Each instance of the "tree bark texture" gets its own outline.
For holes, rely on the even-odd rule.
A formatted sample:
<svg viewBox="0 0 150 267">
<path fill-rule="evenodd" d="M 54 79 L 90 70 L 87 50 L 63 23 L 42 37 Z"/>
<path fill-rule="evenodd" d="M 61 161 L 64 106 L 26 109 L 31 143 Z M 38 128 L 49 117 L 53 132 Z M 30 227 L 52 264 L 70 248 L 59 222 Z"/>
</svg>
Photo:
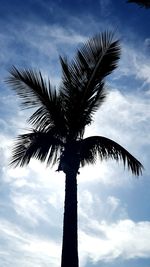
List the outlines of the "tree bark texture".
<svg viewBox="0 0 150 267">
<path fill-rule="evenodd" d="M 77 173 L 73 172 L 67 172 L 66 175 L 65 195 L 64 212 L 63 234 L 62 254 L 61 263 L 61 267 L 77 267 L 79 266 L 78 259 L 78 244 L 77 223 Z"/>
</svg>

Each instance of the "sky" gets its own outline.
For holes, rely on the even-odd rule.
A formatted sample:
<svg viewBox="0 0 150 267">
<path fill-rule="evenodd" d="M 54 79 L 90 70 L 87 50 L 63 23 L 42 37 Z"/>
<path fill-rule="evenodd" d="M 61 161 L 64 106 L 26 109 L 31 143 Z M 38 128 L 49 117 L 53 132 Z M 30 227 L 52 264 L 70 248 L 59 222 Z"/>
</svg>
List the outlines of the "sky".
<svg viewBox="0 0 150 267">
<path fill-rule="evenodd" d="M 33 159 L 27 167 L 14 169 L 9 167 L 8 163 L 11 155 L 11 151 L 15 138 L 19 134 L 26 132 L 28 128 L 27 119 L 32 110 L 21 110 L 19 100 L 5 81 L 9 74 L 9 70 L 13 65 L 19 68 L 24 68 L 40 70 L 45 78 L 49 77 L 52 84 L 59 86 L 61 79 L 61 71 L 59 61 L 59 55 L 67 55 L 69 59 L 73 58 L 78 47 L 89 38 L 96 34 L 107 30 L 115 32 L 116 39 L 120 39 L 121 49 L 121 56 L 118 67 L 106 80 L 108 95 L 106 101 L 95 115 L 94 123 L 86 131 L 86 136 L 93 135 L 101 135 L 112 139 L 120 144 L 141 161 L 144 167 L 143 175 L 138 178 L 133 176 L 122 164 L 111 161 L 97 161 L 96 165 L 84 167 L 78 176 L 78 217 L 79 253 L 80 267 L 150 267 L 150 168 L 149 163 L 150 151 L 150 39 L 148 23 L 150 19 L 150 11 L 139 7 L 135 4 L 127 4 L 125 0 L 78 0 L 74 1 L 52 0 L 1 0 L 0 11 L 0 60 L 1 64 L 0 73 L 0 266 L 7 267 L 13 266 L 18 267 L 60 267 L 65 179 L 63 173 L 56 172 L 57 166 L 52 169 Z"/>
</svg>

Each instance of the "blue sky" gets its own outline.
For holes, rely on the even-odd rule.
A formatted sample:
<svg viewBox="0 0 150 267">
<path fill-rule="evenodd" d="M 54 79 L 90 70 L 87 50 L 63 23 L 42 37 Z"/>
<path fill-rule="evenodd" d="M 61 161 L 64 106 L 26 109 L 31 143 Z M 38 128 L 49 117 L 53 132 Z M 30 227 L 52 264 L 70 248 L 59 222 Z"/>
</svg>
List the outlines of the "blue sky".
<svg viewBox="0 0 150 267">
<path fill-rule="evenodd" d="M 86 135 L 100 134 L 115 140 L 126 148 L 141 161 L 145 169 L 142 177 L 134 178 L 122 165 L 112 161 L 104 162 L 98 161 L 96 165 L 83 168 L 78 176 L 79 246 L 80 267 L 150 267 L 150 169 L 149 164 L 150 150 L 150 39 L 148 23 L 150 18 L 150 10 L 141 9 L 136 4 L 127 4 L 125 0 L 78 0 L 74 1 L 28 0 L 24 1 L 14 0 L 1 0 L 0 17 L 0 59 L 1 63 L 0 74 L 0 207 L 0 266 L 7 267 L 13 266 L 18 267 L 45 267 L 49 266 L 56 267 L 60 266 L 63 213 L 64 189 L 65 177 L 60 173 L 56 173 L 57 166 L 51 170 L 33 159 L 26 168 L 11 169 L 8 165 L 12 144 L 17 134 L 25 132 L 27 128 L 26 120 L 31 111 L 22 111 L 19 106 L 19 101 L 11 90 L 4 82 L 12 65 L 18 67 L 40 69 L 45 77 L 49 76 L 53 84 L 58 85 L 61 78 L 61 71 L 59 63 L 59 54 L 72 58 L 77 48 L 90 37 L 97 33 L 107 30 L 115 30 L 117 38 L 121 41 L 122 53 L 118 68 L 107 80 L 108 94 L 107 100 L 96 114 L 94 123 L 87 130 Z"/>
</svg>

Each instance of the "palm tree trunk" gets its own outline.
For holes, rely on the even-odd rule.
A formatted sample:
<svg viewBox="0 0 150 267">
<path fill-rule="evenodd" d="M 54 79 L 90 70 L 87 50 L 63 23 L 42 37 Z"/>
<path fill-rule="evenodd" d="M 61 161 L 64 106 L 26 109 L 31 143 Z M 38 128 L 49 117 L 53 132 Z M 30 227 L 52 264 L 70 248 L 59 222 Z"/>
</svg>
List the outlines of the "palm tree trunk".
<svg viewBox="0 0 150 267">
<path fill-rule="evenodd" d="M 63 235 L 62 254 L 61 263 L 61 267 L 77 267 L 79 266 L 78 259 L 78 247 L 77 226 L 77 181 L 76 176 L 77 178 L 77 173 L 73 173 L 69 172 L 67 173 L 66 174 L 66 180 L 65 195 L 64 214 Z"/>
</svg>

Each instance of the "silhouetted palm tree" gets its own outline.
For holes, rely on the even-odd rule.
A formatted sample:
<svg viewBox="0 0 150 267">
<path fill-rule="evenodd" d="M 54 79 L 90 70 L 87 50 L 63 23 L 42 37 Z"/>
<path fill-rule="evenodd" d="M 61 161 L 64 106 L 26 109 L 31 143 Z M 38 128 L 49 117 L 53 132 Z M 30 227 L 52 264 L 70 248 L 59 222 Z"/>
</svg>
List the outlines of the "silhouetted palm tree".
<svg viewBox="0 0 150 267">
<path fill-rule="evenodd" d="M 16 92 L 21 99 L 24 108 L 37 108 L 29 119 L 32 129 L 29 133 L 19 135 L 13 150 L 11 164 L 15 166 L 23 166 L 29 163 L 30 159 L 33 157 L 42 161 L 47 161 L 47 164 L 53 164 L 58 163 L 58 171 L 63 171 L 66 176 L 65 201 L 64 210 L 63 238 L 61 267 L 78 267 L 78 249 L 77 226 L 77 175 L 81 166 L 95 162 L 98 154 L 101 160 L 110 158 L 121 162 L 129 168 L 133 174 L 138 175 L 142 172 L 142 164 L 121 146 L 115 142 L 105 137 L 99 136 L 95 136 L 84 138 L 85 127 L 92 123 L 94 114 L 102 104 L 106 98 L 105 77 L 111 73 L 117 66 L 117 63 L 120 57 L 120 48 L 119 41 L 114 39 L 112 33 L 105 32 L 92 38 L 78 51 L 74 60 L 69 63 L 67 59 L 60 57 L 62 72 L 62 83 L 58 90 L 51 85 L 50 81 L 45 81 L 40 72 L 36 72 L 32 70 L 19 70 L 13 66 L 10 72 L 10 76 L 7 81 Z"/>
<path fill-rule="evenodd" d="M 128 0 L 127 3 L 135 3 L 142 7 L 149 8 L 150 8 L 150 0 Z"/>
</svg>

